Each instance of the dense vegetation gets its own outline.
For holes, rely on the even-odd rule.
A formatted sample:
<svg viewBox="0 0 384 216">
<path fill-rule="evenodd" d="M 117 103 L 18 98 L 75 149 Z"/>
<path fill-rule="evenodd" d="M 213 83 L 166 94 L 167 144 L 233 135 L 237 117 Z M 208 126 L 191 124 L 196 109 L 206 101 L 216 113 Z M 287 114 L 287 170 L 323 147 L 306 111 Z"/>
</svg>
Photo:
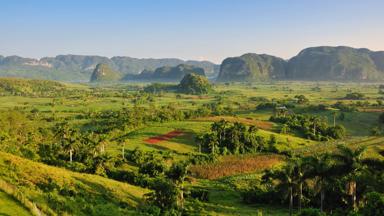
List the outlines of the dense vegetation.
<svg viewBox="0 0 384 216">
<path fill-rule="evenodd" d="M 293 214 L 304 215 L 380 215 L 382 211 L 383 196 L 384 122 L 384 104 L 380 86 L 375 84 L 309 83 L 282 82 L 249 84 L 218 83 L 211 85 L 206 78 L 195 74 L 187 74 L 181 85 L 156 83 L 150 84 L 134 84 L 110 83 L 94 85 L 18 79 L 3 79 L 0 100 L 0 202 L 19 207 L 20 214 L 73 215 L 285 215 Z M 3 212 L 0 207 L 0 213 L 9 214 L 9 209 Z"/>
<path fill-rule="evenodd" d="M 157 68 L 157 69 L 153 71 L 147 70 L 142 71 L 140 74 L 136 75 L 127 75 L 124 79 L 127 81 L 153 81 L 174 82 L 179 82 L 185 75 L 193 73 L 201 76 L 205 76 L 205 72 L 203 68 L 193 66 L 184 64 L 181 64 L 174 67 L 165 66 L 163 67 Z"/>
<path fill-rule="evenodd" d="M 212 91 L 212 86 L 209 82 L 208 79 L 203 76 L 191 73 L 192 74 L 189 74 L 185 75 L 178 86 L 178 92 L 184 93 L 187 94 L 206 94 Z"/>
</svg>

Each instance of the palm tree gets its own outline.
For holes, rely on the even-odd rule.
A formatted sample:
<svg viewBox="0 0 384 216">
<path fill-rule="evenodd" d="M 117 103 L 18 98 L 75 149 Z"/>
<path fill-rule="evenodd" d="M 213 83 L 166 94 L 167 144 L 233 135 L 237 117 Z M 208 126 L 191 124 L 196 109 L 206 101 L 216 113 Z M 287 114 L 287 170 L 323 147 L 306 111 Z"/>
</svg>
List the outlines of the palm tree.
<svg viewBox="0 0 384 216">
<path fill-rule="evenodd" d="M 366 149 L 366 147 L 360 147 L 355 150 L 352 149 L 342 145 L 340 145 L 336 148 L 340 151 L 333 156 L 339 163 L 339 169 L 340 174 L 346 174 L 347 176 L 348 181 L 347 186 L 347 192 L 351 197 L 351 207 L 356 210 L 356 187 L 357 189 L 356 179 L 359 174 L 364 168 L 364 161 L 362 157 Z"/>
<path fill-rule="evenodd" d="M 327 182 L 327 178 L 329 178 L 332 166 L 331 161 L 331 156 L 328 154 L 323 154 L 321 155 L 317 155 L 308 157 L 304 159 L 307 167 L 308 172 L 307 173 L 308 177 L 314 178 L 315 180 L 315 186 L 319 191 L 320 189 L 320 209 L 322 213 L 324 209 L 325 189 Z"/>
<path fill-rule="evenodd" d="M 60 139 L 60 141 L 62 144 L 64 151 L 68 152 L 69 154 L 69 160 L 71 164 L 73 160 L 73 154 L 78 144 L 78 131 L 75 129 L 70 127 L 67 122 L 65 122 L 60 124 L 59 124 L 57 128 L 55 133 L 55 137 Z"/>
<path fill-rule="evenodd" d="M 263 181 L 266 182 L 272 182 L 272 180 L 277 180 L 280 187 L 289 189 L 288 190 L 289 202 L 289 215 L 291 216 L 293 213 L 293 188 L 294 188 L 296 184 L 294 180 L 295 166 L 291 163 L 287 163 L 281 170 L 273 171 L 268 170 L 264 176 L 263 177 Z"/>
<path fill-rule="evenodd" d="M 294 168 L 293 177 L 297 187 L 298 187 L 297 192 L 298 190 L 298 209 L 301 213 L 303 194 L 303 184 L 304 184 L 307 177 L 305 171 L 305 169 L 303 161 L 301 158 L 293 158 L 288 162 L 291 163 Z"/>
<path fill-rule="evenodd" d="M 222 146 L 222 142 L 224 138 L 225 140 L 225 134 L 228 122 L 223 119 L 217 122 L 214 122 L 211 126 L 211 130 L 215 132 L 217 132 L 218 138 L 219 147 L 220 146 Z"/>
<path fill-rule="evenodd" d="M 187 175 L 188 171 L 188 166 L 190 166 L 186 163 L 175 163 L 177 164 L 173 164 L 167 173 L 167 177 L 172 180 L 172 181 L 179 189 L 178 203 L 178 207 L 179 205 L 182 209 L 184 206 L 184 181 Z"/>
</svg>

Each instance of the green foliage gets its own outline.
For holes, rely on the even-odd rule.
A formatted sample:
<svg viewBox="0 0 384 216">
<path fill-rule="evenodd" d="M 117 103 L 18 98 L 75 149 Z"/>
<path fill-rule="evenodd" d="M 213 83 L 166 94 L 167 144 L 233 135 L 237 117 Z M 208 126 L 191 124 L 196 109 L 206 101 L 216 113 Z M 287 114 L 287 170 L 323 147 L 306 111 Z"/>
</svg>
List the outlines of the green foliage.
<svg viewBox="0 0 384 216">
<path fill-rule="evenodd" d="M 365 95 L 364 97 L 364 94 L 357 92 L 351 92 L 353 93 L 348 93 L 344 98 L 344 99 L 355 100 L 360 100 L 364 99 Z"/>
<path fill-rule="evenodd" d="M 333 126 L 329 126 L 326 120 L 322 118 L 315 116 L 295 114 L 286 115 L 284 114 L 279 114 L 275 116 L 271 116 L 270 120 L 276 122 L 280 123 L 284 125 L 289 128 L 289 130 L 296 130 L 300 132 L 309 139 L 318 140 L 340 139 L 346 136 L 346 130 L 343 126 L 339 125 Z"/>
<path fill-rule="evenodd" d="M 177 205 L 177 198 L 179 194 L 178 188 L 170 181 L 166 179 L 158 178 L 155 182 L 152 188 L 153 192 L 146 194 L 145 196 L 148 203 L 155 205 L 162 209 L 171 209 L 176 207 Z"/>
<path fill-rule="evenodd" d="M 364 206 L 360 211 L 363 216 L 383 215 L 384 215 L 384 195 L 376 192 L 371 192 L 366 195 L 366 202 Z"/>
<path fill-rule="evenodd" d="M 317 209 L 312 209 L 308 208 L 310 209 L 303 209 L 299 214 L 298 212 L 297 216 L 326 216 L 326 214 Z"/>
<path fill-rule="evenodd" d="M 41 80 L 29 80 L 25 79 L 7 78 L 0 78 L 0 95 L 4 96 L 5 95 L 23 96 L 38 97 L 51 97 L 68 93 L 65 85 L 61 83 L 53 81 Z"/>
<path fill-rule="evenodd" d="M 140 74 L 136 75 L 128 75 L 124 78 L 127 80 L 153 81 L 174 82 L 179 82 L 185 75 L 190 74 L 194 74 L 202 76 L 206 77 L 205 76 L 205 72 L 203 68 L 185 64 L 181 64 L 173 67 L 169 66 L 160 67 L 153 71 L 147 70 L 142 71 Z"/>
<path fill-rule="evenodd" d="M 249 53 L 251 54 L 245 54 L 239 57 L 229 58 L 225 59 L 222 63 L 220 68 L 220 72 L 217 80 L 221 82 L 232 81 L 251 81 L 275 79 L 279 79 L 284 78 L 285 68 L 286 62 L 282 59 L 277 57 L 266 55 L 261 55 L 255 54 Z"/>
<path fill-rule="evenodd" d="M 200 95 L 202 94 L 206 94 L 212 91 L 212 87 L 207 78 L 206 78 L 202 76 L 191 73 L 186 75 L 185 75 L 181 81 L 178 87 L 180 93 L 191 94 L 196 94 Z"/>
<path fill-rule="evenodd" d="M 257 136 L 257 128 L 253 126 L 247 127 L 243 124 L 239 122 L 231 123 L 222 119 L 221 121 L 216 122 L 211 125 L 211 132 L 202 135 L 197 138 L 201 145 L 203 151 L 208 152 L 212 154 L 224 154 L 227 152 L 234 154 L 240 153 L 255 152 L 259 152 L 267 149 L 266 143 L 265 139 L 261 136 Z M 273 146 L 278 143 L 274 137 L 274 141 L 270 142 L 270 146 Z"/>
</svg>

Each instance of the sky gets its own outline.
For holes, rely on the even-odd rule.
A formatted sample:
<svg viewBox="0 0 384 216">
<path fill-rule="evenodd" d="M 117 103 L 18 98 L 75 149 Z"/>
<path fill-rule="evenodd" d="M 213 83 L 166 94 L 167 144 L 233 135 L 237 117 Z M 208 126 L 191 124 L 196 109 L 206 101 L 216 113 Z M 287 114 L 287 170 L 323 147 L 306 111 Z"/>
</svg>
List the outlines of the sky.
<svg viewBox="0 0 384 216">
<path fill-rule="evenodd" d="M 71 54 L 113 56 L 128 56 L 142 58 L 165 58 L 174 57 L 184 59 L 207 60 L 219 63 L 226 57 L 237 56 L 247 53 L 266 53 L 288 59 L 295 55 L 304 48 L 324 45 L 335 46 L 342 45 L 360 48 L 364 47 L 373 50 L 384 50 L 384 0 L 378 0 L 103 0 L 0 0 L 0 56 L 16 55 L 37 58 L 62 54 Z"/>
</svg>

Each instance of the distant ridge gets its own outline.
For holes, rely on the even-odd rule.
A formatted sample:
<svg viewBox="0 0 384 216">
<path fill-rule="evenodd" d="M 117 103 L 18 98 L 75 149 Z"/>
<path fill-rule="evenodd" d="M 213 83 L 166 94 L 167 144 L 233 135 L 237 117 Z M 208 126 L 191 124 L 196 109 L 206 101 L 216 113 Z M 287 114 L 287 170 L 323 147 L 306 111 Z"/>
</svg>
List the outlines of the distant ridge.
<svg viewBox="0 0 384 216">
<path fill-rule="evenodd" d="M 9 56 L 5 57 L 0 55 L 0 76 L 7 77 L 18 77 L 53 80 L 72 81 L 89 81 L 92 73 L 96 66 L 101 63 L 108 65 L 122 76 L 129 74 L 138 74 L 145 70 L 154 70 L 160 67 L 167 66 L 172 67 L 181 64 L 186 64 L 203 68 L 208 76 L 216 76 L 220 66 L 208 61 L 195 61 L 191 60 L 187 61 L 175 58 L 164 58 L 160 59 L 148 58 L 143 59 L 119 56 L 110 58 L 101 56 L 75 55 L 59 55 L 55 57 L 45 57 L 40 59 L 26 58 L 15 56 Z"/>
<path fill-rule="evenodd" d="M 185 61 L 175 58 L 153 59 L 152 58 L 142 59 L 127 57 L 114 57 L 110 58 L 101 56 L 71 55 L 59 55 L 55 57 L 47 57 L 39 59 L 25 58 L 17 56 L 0 57 L 0 76 L 7 77 L 18 77 L 66 81 L 89 81 L 93 71 L 98 64 L 104 64 L 117 73 L 125 81 L 129 81 L 133 79 L 145 77 L 145 81 L 162 80 L 157 71 L 166 71 L 173 67 L 180 65 L 186 65 L 203 69 L 206 76 L 212 79 L 217 77 L 217 82 L 228 82 L 235 81 L 242 82 L 276 80 L 298 80 L 321 81 L 384 81 L 384 51 L 373 51 L 363 48 L 355 48 L 344 46 L 330 47 L 332 46 L 320 46 L 307 48 L 303 50 L 297 55 L 288 60 L 265 54 L 248 53 L 238 57 L 226 58 L 221 65 L 217 65 L 208 61 Z"/>
<path fill-rule="evenodd" d="M 254 54 L 246 54 L 239 57 L 226 58 L 221 65 L 217 81 L 221 82 L 234 81 L 249 81 L 272 80 L 291 80 L 330 81 L 384 81 L 384 51 L 371 51 L 367 49 L 359 49 L 343 46 L 334 47 L 326 46 L 314 47 L 304 49 L 297 55 L 287 61 L 274 56 Z"/>
<path fill-rule="evenodd" d="M 153 71 L 149 70 L 145 70 L 141 73 L 136 75 L 128 75 L 123 79 L 126 81 L 145 81 L 170 82 L 177 82 L 181 81 L 184 76 L 188 74 L 196 74 L 202 76 L 206 76 L 205 72 L 203 68 L 189 65 L 185 64 L 181 64 L 173 67 L 167 66 L 159 67 Z"/>
</svg>

